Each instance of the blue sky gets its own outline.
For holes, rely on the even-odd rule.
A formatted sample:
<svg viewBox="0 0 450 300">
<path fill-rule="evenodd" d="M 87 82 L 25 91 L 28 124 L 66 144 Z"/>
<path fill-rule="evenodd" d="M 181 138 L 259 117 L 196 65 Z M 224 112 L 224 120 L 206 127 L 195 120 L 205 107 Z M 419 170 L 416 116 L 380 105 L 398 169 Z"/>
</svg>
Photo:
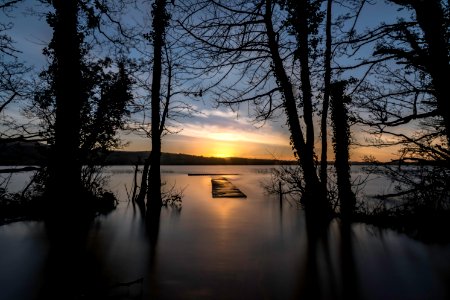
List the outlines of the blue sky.
<svg viewBox="0 0 450 300">
<path fill-rule="evenodd" d="M 254 124 L 248 114 L 248 109 L 244 108 L 237 112 L 232 111 L 226 107 L 217 108 L 215 103 L 205 97 L 200 101 L 192 102 L 198 112 L 193 114 L 188 118 L 178 119 L 176 129 L 182 129 L 177 134 L 165 136 L 163 140 L 163 151 L 167 152 L 182 153 L 209 156 L 239 156 L 261 158 L 277 157 L 283 159 L 293 159 L 292 152 L 289 143 L 289 134 L 282 116 L 266 123 L 262 128 Z M 42 51 L 51 38 L 52 32 L 42 16 L 35 12 L 30 12 L 30 7 L 35 6 L 37 1 L 28 0 L 20 6 L 18 12 L 9 13 L 16 18 L 9 18 L 4 15 L 0 15 L 3 22 L 14 22 L 14 28 L 9 32 L 14 39 L 16 48 L 21 51 L 20 58 L 34 67 L 36 71 L 44 69 L 47 63 Z M 394 20 L 398 13 L 396 9 L 380 1 L 375 5 L 369 5 L 363 10 L 357 28 L 361 29 L 368 26 L 373 26 L 384 20 L 388 22 Z M 129 144 L 124 150 L 148 150 L 150 142 L 141 136 L 133 134 L 122 134 L 123 140 Z M 354 148 L 352 159 L 359 160 L 367 153 L 367 149 L 359 148 Z M 397 150 L 387 149 L 385 150 L 369 150 L 374 153 L 378 153 L 382 159 L 389 156 Z M 145 20 L 149 23 L 149 13 L 129 18 L 130 22 Z M 359 140 L 364 140 L 364 133 L 358 129 L 354 133 L 354 137 Z M 9 112 L 17 115 L 21 111 L 16 107 L 11 107 Z M 45 5 L 36 10 L 45 10 Z M 370 47 L 362 51 L 371 51 Z M 340 11 L 335 11 L 336 16 Z"/>
</svg>

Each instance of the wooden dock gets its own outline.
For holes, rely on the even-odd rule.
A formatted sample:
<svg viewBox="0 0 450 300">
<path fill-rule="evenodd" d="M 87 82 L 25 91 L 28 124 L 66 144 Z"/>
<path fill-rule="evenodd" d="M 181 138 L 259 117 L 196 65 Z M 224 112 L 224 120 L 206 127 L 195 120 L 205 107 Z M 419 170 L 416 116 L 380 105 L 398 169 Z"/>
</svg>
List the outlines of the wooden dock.
<svg viewBox="0 0 450 300">
<path fill-rule="evenodd" d="M 234 176 L 239 175 L 241 174 L 233 173 L 226 174 L 220 173 L 189 173 L 186 175 L 191 176 Z"/>
<path fill-rule="evenodd" d="M 212 197 L 215 198 L 246 198 L 247 196 L 230 182 L 227 178 L 223 177 L 219 177 L 221 178 L 217 178 L 211 179 L 212 185 Z"/>
</svg>

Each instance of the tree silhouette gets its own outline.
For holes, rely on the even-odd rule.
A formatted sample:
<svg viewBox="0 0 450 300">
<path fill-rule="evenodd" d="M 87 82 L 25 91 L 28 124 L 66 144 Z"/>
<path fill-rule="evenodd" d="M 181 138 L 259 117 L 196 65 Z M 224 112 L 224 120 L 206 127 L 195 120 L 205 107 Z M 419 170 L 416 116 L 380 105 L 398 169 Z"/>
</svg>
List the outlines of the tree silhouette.
<svg viewBox="0 0 450 300">
<path fill-rule="evenodd" d="M 320 177 L 321 182 L 323 186 L 327 187 L 328 175 L 327 169 L 328 165 L 327 153 L 328 147 L 327 121 L 330 96 L 330 88 L 332 72 L 331 64 L 332 54 L 332 36 L 331 32 L 332 20 L 332 8 L 333 0 L 327 0 L 326 21 L 325 27 L 326 25 L 325 33 L 326 37 L 326 42 L 324 54 L 324 79 L 323 100 L 321 116 L 321 144 Z"/>
<path fill-rule="evenodd" d="M 396 145 L 401 146 L 400 159 L 421 162 L 447 163 L 449 158 L 447 126 L 448 112 L 448 87 L 442 82 L 448 82 L 449 71 L 448 28 L 449 20 L 447 3 L 440 1 L 390 1 L 405 9 L 410 15 L 389 24 L 381 24 L 361 34 L 351 33 L 347 42 L 355 50 L 372 44 L 374 48 L 373 54 L 347 70 L 352 70 L 356 67 L 366 67 L 365 75 L 355 89 L 355 99 L 362 112 L 359 123 L 370 126 L 370 131 L 375 134 L 373 144 L 381 147 Z M 404 130 L 413 126 L 419 130 Z"/>
<path fill-rule="evenodd" d="M 60 0 L 51 1 L 55 13 L 49 13 L 47 20 L 49 24 L 53 29 L 53 38 L 47 49 L 47 54 L 51 56 L 53 63 L 51 67 L 54 78 L 55 112 L 54 135 L 54 145 L 48 166 L 49 178 L 48 189 L 51 201 L 51 205 L 64 211 L 83 205 L 83 198 L 75 204 L 69 203 L 61 199 L 68 190 L 79 199 L 81 188 L 81 164 L 79 147 L 80 143 L 81 119 L 81 109 L 85 98 L 83 94 L 81 64 L 82 57 L 81 46 L 83 36 L 78 31 L 79 1 L 75 0 L 64 1 Z"/>
<path fill-rule="evenodd" d="M 450 20 L 448 13 L 449 3 L 445 9 L 443 2 L 439 0 L 426 1 L 414 0 L 391 0 L 395 3 L 409 8 L 413 10 L 415 15 L 415 20 L 422 31 L 422 34 L 416 34 L 410 30 L 408 26 L 401 24 L 394 29 L 400 39 L 405 39 L 410 48 L 391 47 L 386 45 L 379 45 L 376 53 L 384 55 L 392 55 L 398 60 L 413 68 L 426 72 L 431 78 L 432 89 L 431 93 L 435 97 L 437 104 L 437 114 L 442 117 L 448 142 L 450 145 L 450 89 L 448 85 L 450 81 L 450 61 L 448 41 Z"/>
<path fill-rule="evenodd" d="M 313 98 L 311 84 L 311 77 L 310 62 L 312 54 L 311 48 L 317 47 L 317 29 L 323 17 L 320 7 L 322 1 L 315 1 L 304 0 L 300 1 L 286 1 L 289 14 L 289 21 L 297 39 L 297 44 L 296 55 L 300 63 L 300 88 L 302 92 L 303 116 L 306 127 L 306 132 L 305 141 L 303 142 L 303 135 L 300 125 L 290 125 L 291 133 L 301 136 L 296 138 L 297 142 L 293 141 L 296 152 L 299 157 L 305 176 L 305 206 L 312 206 L 317 215 L 329 215 L 331 210 L 327 198 L 326 188 L 326 183 L 321 183 L 317 175 L 315 164 L 315 158 L 314 143 L 315 137 L 313 119 Z M 294 119 L 298 120 L 298 116 L 293 115 L 297 112 L 294 97 L 285 97 L 286 103 L 286 109 L 289 123 Z M 328 82 L 330 75 L 330 67 L 328 67 L 326 73 L 326 79 Z M 326 123 L 326 114 L 322 122 L 322 130 Z M 327 113 L 327 102 L 322 113 Z M 329 64 L 329 57 L 327 56 L 327 64 Z M 326 130 L 322 134 L 326 136 Z M 271 4 L 267 2 L 266 7 Z M 323 173 L 322 178 L 326 177 Z M 275 39 L 273 38 L 273 43 L 275 43 Z M 325 172 L 325 168 L 321 168 Z"/>
<path fill-rule="evenodd" d="M 122 58 L 116 65 L 117 71 L 112 70 L 113 62 L 110 58 L 93 60 L 87 55 L 92 47 L 83 40 L 92 28 L 97 27 L 87 3 L 76 1 L 52 1 L 51 3 L 55 10 L 46 17 L 54 32 L 53 39 L 44 51 L 51 61 L 49 68 L 40 75 L 44 83 L 35 94 L 36 113 L 41 119 L 46 129 L 44 134 L 50 147 L 48 166 L 47 196 L 49 200 L 49 208 L 53 211 L 72 212 L 76 213 L 91 213 L 93 203 L 89 203 L 87 193 L 96 193 L 98 185 L 93 175 L 109 150 L 116 148 L 121 144 L 116 134 L 118 130 L 124 128 L 124 118 L 128 113 L 127 105 L 132 99 L 130 88 L 132 83 L 127 72 L 127 61 Z M 73 203 L 60 199 L 69 191 L 81 199 Z"/>
<path fill-rule="evenodd" d="M 165 43 L 165 32 L 170 16 L 166 9 L 167 0 L 155 0 L 152 10 L 153 19 L 151 36 L 153 43 L 153 70 L 152 81 L 151 104 L 152 115 L 151 126 L 151 135 L 152 147 L 150 159 L 150 167 L 148 181 L 147 204 L 150 211 L 155 210 L 155 213 L 158 214 L 162 204 L 161 189 L 161 172 L 160 168 L 161 146 L 161 108 L 160 108 L 162 65 L 163 48 Z"/>
<path fill-rule="evenodd" d="M 347 55 L 360 59 L 353 65 L 340 67 L 340 72 L 352 71 L 363 67 L 363 74 L 350 93 L 353 103 L 359 110 L 357 122 L 364 125 L 373 136 L 366 138 L 368 145 L 378 147 L 396 147 L 399 154 L 394 165 L 376 164 L 370 171 L 388 177 L 395 185 L 395 191 L 381 197 L 381 205 L 373 209 L 372 213 L 384 223 L 394 220 L 399 223 L 420 222 L 431 223 L 433 214 L 438 221 L 448 208 L 448 189 L 442 188 L 448 184 L 449 176 L 448 170 L 450 158 L 447 120 L 448 116 L 448 95 L 448 88 L 442 82 L 448 82 L 449 54 L 448 40 L 449 4 L 444 1 L 400 1 L 392 0 L 387 7 L 393 11 L 401 8 L 402 16 L 389 23 L 382 23 L 361 33 L 357 32 L 355 22 L 340 45 L 349 46 Z M 358 57 L 358 53 L 370 46 L 374 50 L 371 54 Z M 389 197 L 395 199 L 396 207 L 386 207 L 386 201 Z M 367 157 L 369 163 L 378 163 L 374 157 Z M 362 6 L 355 11 L 361 12 Z"/>
<path fill-rule="evenodd" d="M 317 36 L 317 29 L 323 17 L 319 1 L 275 1 L 265 0 L 250 3 L 242 1 L 233 1 L 224 3 L 213 1 L 207 1 L 201 4 L 189 3 L 192 13 L 179 23 L 195 41 L 191 43 L 192 51 L 196 58 L 194 71 L 199 70 L 217 81 L 213 84 L 204 87 L 203 91 L 217 96 L 218 103 L 236 108 L 245 103 L 252 103 L 255 110 L 254 120 L 263 122 L 277 114 L 283 108 L 289 129 L 292 148 L 303 171 L 305 184 L 304 202 L 309 211 L 316 211 L 318 216 L 328 217 L 331 211 L 327 198 L 326 187 L 320 182 L 316 167 L 316 156 L 314 148 L 315 132 L 313 120 L 313 100 L 311 62 L 316 54 L 315 49 L 319 40 Z"/>
<path fill-rule="evenodd" d="M 4 113 L 9 106 L 20 99 L 24 99 L 30 95 L 31 90 L 30 86 L 31 84 L 25 77 L 30 73 L 31 68 L 26 66 L 18 57 L 20 51 L 15 47 L 13 39 L 9 33 L 9 31 L 13 29 L 13 25 L 5 21 L 10 17 L 12 17 L 11 14 L 17 6 L 23 0 L 17 0 L 15 1 L 4 1 L 0 2 L 0 13 L 2 17 L 2 21 L 0 23 L 0 113 Z M 0 132 L 1 143 L 13 140 L 16 141 L 24 138 L 15 132 L 7 132 L 8 129 L 13 129 L 15 124 L 11 124 L 5 120 L 4 124 L 0 124 L 6 128 Z"/>
<path fill-rule="evenodd" d="M 342 218 L 346 221 L 350 220 L 355 209 L 356 199 L 351 187 L 351 183 L 349 159 L 349 148 L 351 140 L 348 111 L 346 105 L 350 104 L 351 98 L 344 94 L 347 82 L 342 81 L 332 83 L 330 87 L 331 103 L 331 116 L 333 127 L 333 146 L 335 154 L 335 164 L 337 179 L 337 185 Z"/>
</svg>

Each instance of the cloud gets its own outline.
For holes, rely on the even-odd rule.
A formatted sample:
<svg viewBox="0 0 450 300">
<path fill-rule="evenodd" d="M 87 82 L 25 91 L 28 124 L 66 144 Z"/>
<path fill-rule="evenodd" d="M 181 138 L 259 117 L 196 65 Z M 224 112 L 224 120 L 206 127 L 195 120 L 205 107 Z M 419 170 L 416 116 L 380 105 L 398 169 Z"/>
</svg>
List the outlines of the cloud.
<svg viewBox="0 0 450 300">
<path fill-rule="evenodd" d="M 276 145 L 268 143 L 256 143 L 245 141 L 231 141 L 215 140 L 206 138 L 192 137 L 180 135 L 171 135 L 164 138 L 162 148 L 164 152 L 181 153 L 204 156 L 208 157 L 212 156 L 219 157 L 236 157 L 259 158 L 293 159 L 292 150 L 288 144 L 282 145 Z"/>
<path fill-rule="evenodd" d="M 281 131 L 277 129 L 270 122 L 261 127 L 257 127 L 253 125 L 251 119 L 247 117 L 236 117 L 236 113 L 231 111 L 215 110 L 210 110 L 204 109 L 193 117 L 182 122 L 182 130 L 179 134 L 183 136 L 192 137 L 200 137 L 218 141 L 262 143 L 268 143 L 278 145 L 289 145 L 289 136 L 287 130 Z"/>
<path fill-rule="evenodd" d="M 236 117 L 236 113 L 230 110 L 223 110 L 203 109 L 197 113 L 191 118 L 186 119 L 179 123 L 179 126 L 170 128 L 179 132 L 173 135 L 168 135 L 163 137 L 163 151 L 168 152 L 208 156 L 233 156 L 257 158 L 266 158 L 293 159 L 292 151 L 289 142 L 289 135 L 286 129 L 269 122 L 262 127 L 255 127 L 252 123 L 250 118 L 246 117 Z M 129 137 L 131 144 L 128 150 L 147 150 L 149 146 L 149 141 L 140 137 Z"/>
</svg>

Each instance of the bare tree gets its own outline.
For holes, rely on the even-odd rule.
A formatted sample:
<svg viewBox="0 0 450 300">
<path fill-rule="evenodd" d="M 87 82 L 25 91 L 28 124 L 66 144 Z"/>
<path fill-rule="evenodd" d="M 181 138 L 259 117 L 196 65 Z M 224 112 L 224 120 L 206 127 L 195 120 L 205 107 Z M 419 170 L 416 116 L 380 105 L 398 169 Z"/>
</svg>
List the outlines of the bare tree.
<svg viewBox="0 0 450 300">
<path fill-rule="evenodd" d="M 162 204 L 161 195 L 161 173 L 160 168 L 161 146 L 161 118 L 160 105 L 162 66 L 162 61 L 163 49 L 165 41 L 165 31 L 168 24 L 169 16 L 166 8 L 167 0 L 155 0 L 152 12 L 153 17 L 152 24 L 152 31 L 151 35 L 153 44 L 153 67 L 152 84 L 151 101 L 152 121 L 151 125 L 152 147 L 150 159 L 150 166 L 148 182 L 147 204 L 150 211 L 155 210 L 158 214 Z"/>
<path fill-rule="evenodd" d="M 431 78 L 432 89 L 431 93 L 435 97 L 437 104 L 437 114 L 442 117 L 447 137 L 447 143 L 450 143 L 450 88 L 448 84 L 450 80 L 449 32 L 449 26 L 450 22 L 448 14 L 449 4 L 439 0 L 426 1 L 416 0 L 391 0 L 395 3 L 409 8 L 413 10 L 415 14 L 415 19 L 422 32 L 421 36 L 415 34 L 406 27 L 399 26 L 396 30 L 400 36 L 404 37 L 408 42 L 410 49 L 406 49 L 398 47 L 379 46 L 377 52 L 385 55 L 394 55 L 396 59 L 414 68 L 425 71 Z"/>
<path fill-rule="evenodd" d="M 332 35 L 331 31 L 332 21 L 332 8 L 333 0 L 327 0 L 326 23 L 326 30 L 325 28 L 326 36 L 326 41 L 324 57 L 324 83 L 323 100 L 321 116 L 321 158 L 320 175 L 320 179 L 322 183 L 326 188 L 327 182 L 328 172 L 327 174 L 328 162 L 327 156 L 328 144 L 327 123 L 330 92 L 330 88 L 332 72 L 331 66 L 332 52 Z"/>
<path fill-rule="evenodd" d="M 311 50 L 316 42 L 313 36 L 321 18 L 319 11 L 320 3 L 316 1 L 289 1 L 281 5 L 275 1 L 232 1 L 227 3 L 220 1 L 201 1 L 195 4 L 189 3 L 191 14 L 179 24 L 191 35 L 198 47 L 192 50 L 198 60 L 194 65 L 194 69 L 200 70 L 216 81 L 208 86 L 203 86 L 204 93 L 216 94 L 218 102 L 236 108 L 245 103 L 255 104 L 255 121 L 264 121 L 276 114 L 278 109 L 284 109 L 290 131 L 292 148 L 304 173 L 305 187 L 304 200 L 307 207 L 321 215 L 328 216 L 330 211 L 325 188 L 320 182 L 316 168 L 316 157 L 314 149 L 315 133 L 313 119 L 313 98 L 310 67 L 312 54 Z M 294 34 L 289 36 L 287 25 Z"/>
<path fill-rule="evenodd" d="M 180 46 L 179 40 L 182 35 L 174 24 L 170 22 L 172 14 L 179 16 L 183 14 L 179 7 L 168 1 L 155 1 L 152 6 L 152 32 L 143 34 L 145 41 L 143 48 L 139 49 L 143 55 L 142 68 L 137 76 L 142 93 L 140 97 L 142 103 L 137 117 L 142 119 L 133 125 L 133 130 L 139 134 L 151 139 L 151 151 L 149 157 L 145 159 L 139 192 L 135 199 L 143 211 L 145 210 L 145 198 L 147 198 L 147 214 L 151 219 L 152 211 L 158 213 L 162 205 L 166 205 L 170 197 L 175 195 L 174 188 L 168 189 L 163 187 L 166 183 L 161 181 L 160 160 L 163 137 L 168 134 L 176 134 L 181 130 L 180 119 L 190 116 L 195 111 L 195 106 L 185 101 L 185 97 L 197 96 L 198 93 L 190 89 L 187 84 L 191 75 L 186 71 L 185 60 L 187 50 Z M 144 24 L 143 31 L 149 30 Z M 150 111 L 150 121 L 148 121 L 148 111 Z M 148 68 L 150 64 L 152 68 L 150 73 Z M 148 107 L 149 94 L 151 102 Z M 147 46 L 150 41 L 151 48 Z"/>
<path fill-rule="evenodd" d="M 358 145 L 381 147 L 396 147 L 399 154 L 394 160 L 395 165 L 381 165 L 369 170 L 388 176 L 396 185 L 396 191 L 381 198 L 395 198 L 398 205 L 387 211 L 384 205 L 379 211 L 375 209 L 376 214 L 397 218 L 403 216 L 413 217 L 421 216 L 429 221 L 448 207 L 449 192 L 443 187 L 448 184 L 450 155 L 448 133 L 448 95 L 448 88 L 442 82 L 449 82 L 449 13 L 449 3 L 444 1 L 386 1 L 387 8 L 397 12 L 401 8 L 401 17 L 357 33 L 355 20 L 344 38 L 339 41 L 338 50 L 347 49 L 347 61 L 353 59 L 353 65 L 340 65 L 337 71 L 341 74 L 348 72 L 363 74 L 354 83 L 349 94 L 353 100 L 356 120 L 371 136 L 366 137 L 366 142 Z M 355 9 L 358 15 L 364 5 L 370 5 L 369 1 L 361 1 L 359 9 Z M 369 156 L 366 161 L 373 163 L 377 161 Z M 413 168 L 408 163 L 415 163 Z M 368 49 L 373 50 L 369 55 Z"/>
<path fill-rule="evenodd" d="M 0 24 L 0 113 L 4 113 L 7 107 L 14 102 L 21 98 L 24 98 L 30 94 L 29 83 L 26 79 L 26 75 L 30 72 L 31 68 L 24 65 L 18 58 L 21 51 L 14 46 L 14 41 L 10 35 L 9 32 L 13 27 L 12 23 L 7 23 L 2 21 Z M 13 1 L 0 1 L 0 14 L 2 14 L 2 19 L 6 21 L 11 15 L 16 7 L 23 0 L 17 0 Z M 2 139 L 9 137 L 5 136 L 1 136 Z M 0 133 L 3 135 L 5 132 Z"/>
<path fill-rule="evenodd" d="M 391 146 L 401 147 L 400 160 L 445 163 L 449 157 L 449 143 L 447 131 L 448 107 L 448 89 L 443 82 L 449 82 L 448 13 L 448 4 L 441 1 L 389 1 L 407 9 L 402 18 L 388 24 L 383 23 L 362 33 L 350 32 L 347 39 L 344 43 L 348 48 L 351 57 L 357 57 L 361 49 L 373 47 L 373 55 L 362 58 L 352 66 L 342 66 L 339 71 L 353 71 L 357 69 L 365 68 L 363 75 L 353 91 L 356 102 L 361 110 L 359 123 L 369 126 L 369 132 L 375 136 L 370 142 L 378 147 Z M 391 5 L 392 10 L 399 8 Z"/>
</svg>

